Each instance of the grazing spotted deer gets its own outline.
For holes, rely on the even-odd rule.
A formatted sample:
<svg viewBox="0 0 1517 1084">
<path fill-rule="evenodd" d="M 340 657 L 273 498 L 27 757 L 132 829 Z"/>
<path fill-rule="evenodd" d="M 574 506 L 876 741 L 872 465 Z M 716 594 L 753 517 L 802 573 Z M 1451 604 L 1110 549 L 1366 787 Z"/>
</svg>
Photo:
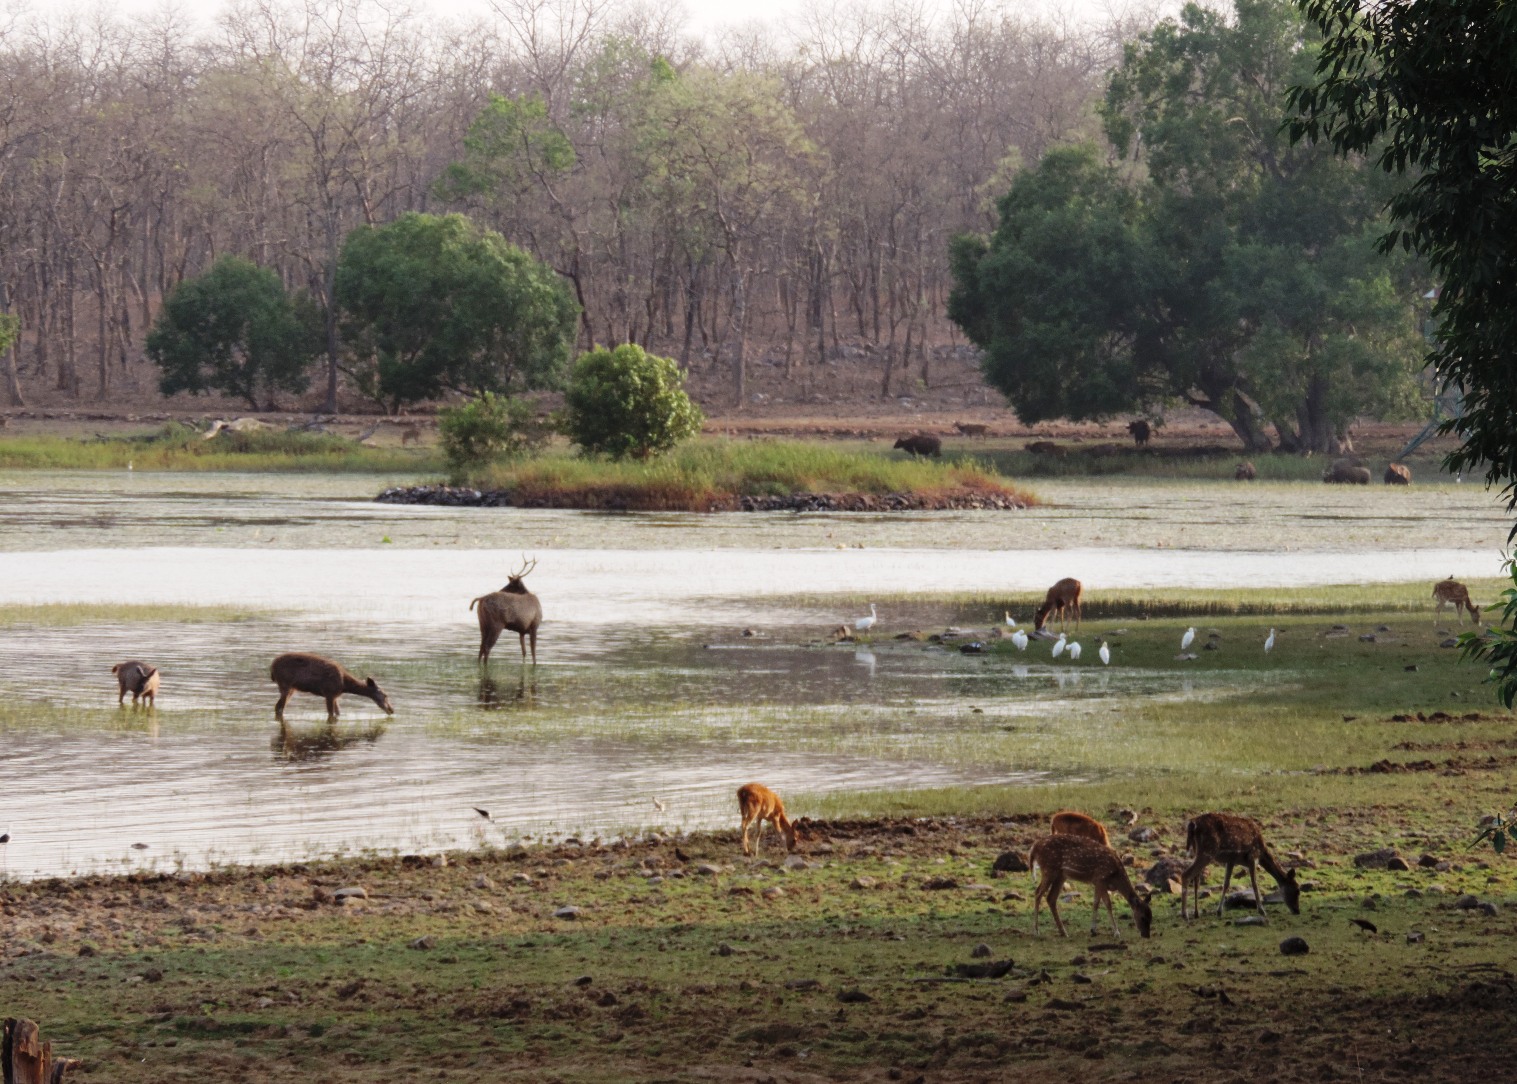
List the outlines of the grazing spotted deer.
<svg viewBox="0 0 1517 1084">
<path fill-rule="evenodd" d="M 1036 609 L 1034 617 L 1034 631 L 1041 631 L 1051 614 L 1057 613 L 1062 627 L 1067 627 L 1067 616 L 1071 609 L 1074 615 L 1076 629 L 1080 626 L 1082 585 L 1078 579 L 1065 578 L 1060 580 L 1048 589 L 1043 603 Z"/>
<path fill-rule="evenodd" d="M 1472 604 L 1466 586 L 1451 577 L 1436 583 L 1431 596 L 1438 602 L 1435 613 L 1435 623 L 1447 605 L 1453 604 L 1457 622 L 1461 609 L 1468 611 L 1472 624 L 1479 625 L 1481 610 Z"/>
<path fill-rule="evenodd" d="M 954 424 L 955 429 L 962 435 L 970 437 L 985 437 L 988 432 L 988 425 L 981 423 L 966 423 L 955 421 Z"/>
<path fill-rule="evenodd" d="M 1072 835 L 1051 835 L 1033 845 L 1028 864 L 1041 874 L 1035 893 L 1034 932 L 1037 936 L 1040 907 L 1045 898 L 1060 936 L 1068 936 L 1057 909 L 1058 896 L 1065 881 L 1079 881 L 1092 885 L 1094 897 L 1091 933 L 1097 933 L 1100 907 L 1104 901 L 1115 936 L 1120 937 L 1111 901 L 1111 894 L 1116 893 L 1126 899 L 1132 909 L 1137 930 L 1143 939 L 1151 936 L 1152 914 L 1150 904 L 1136 892 L 1119 855 L 1108 847 L 1084 837 Z"/>
<path fill-rule="evenodd" d="M 1104 846 L 1109 846 L 1108 834 L 1104 826 L 1098 821 L 1083 813 L 1072 811 L 1062 811 L 1052 815 L 1050 829 L 1052 835 L 1068 835 L 1081 837 L 1098 842 Z"/>
<path fill-rule="evenodd" d="M 772 823 L 785 840 L 787 851 L 793 851 L 796 845 L 796 832 L 792 822 L 786 815 L 782 800 L 773 790 L 759 783 L 749 783 L 739 788 L 737 794 L 741 816 L 741 830 L 743 853 L 747 856 L 755 853 L 762 838 L 765 820 Z M 752 846 L 749 840 L 749 829 L 756 821 L 758 826 Z"/>
<path fill-rule="evenodd" d="M 1257 885 L 1256 865 L 1261 865 L 1278 883 L 1291 914 L 1300 914 L 1300 890 L 1294 869 L 1287 871 L 1279 865 L 1265 844 L 1261 825 L 1250 817 L 1209 811 L 1192 819 L 1186 828 L 1186 850 L 1196 858 L 1182 876 L 1182 918 L 1199 917 L 1199 891 L 1201 879 L 1208 864 L 1215 861 L 1225 864 L 1226 870 L 1218 911 L 1220 917 L 1224 908 L 1233 868 L 1239 866 L 1247 866 L 1258 914 L 1264 915 L 1263 897 Z M 1186 890 L 1193 894 L 1194 916 L 1186 913 Z"/>
</svg>

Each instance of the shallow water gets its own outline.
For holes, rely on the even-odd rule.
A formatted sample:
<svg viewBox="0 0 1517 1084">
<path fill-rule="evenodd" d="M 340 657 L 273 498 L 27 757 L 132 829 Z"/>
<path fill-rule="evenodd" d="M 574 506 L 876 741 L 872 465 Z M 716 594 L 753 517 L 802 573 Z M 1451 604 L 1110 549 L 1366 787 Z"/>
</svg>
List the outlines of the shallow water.
<svg viewBox="0 0 1517 1084">
<path fill-rule="evenodd" d="M 22 709 L 1 717 L 0 826 L 14 837 L 0 852 L 6 874 L 29 877 L 90 870 L 278 860 L 358 850 L 421 852 L 531 835 L 706 827 L 732 821 L 736 785 L 759 777 L 789 795 L 1053 779 L 1044 765 L 974 756 L 977 733 L 1073 701 L 1208 695 L 1236 679 L 1225 674 L 1076 670 L 1028 655 L 1009 665 L 926 645 L 883 643 L 871 649 L 804 647 L 856 612 L 820 603 L 800 609 L 774 600 L 835 594 L 1029 591 L 1074 574 L 1090 589 L 1398 581 L 1498 574 L 1507 523 L 1497 501 L 1471 486 L 1377 488 L 1063 482 L 1038 485 L 1049 505 L 1027 512 L 893 516 L 629 515 L 379 506 L 363 498 L 388 480 L 351 476 L 27 474 L 0 477 L 0 604 L 48 602 L 173 603 L 269 608 L 268 617 L 246 623 L 103 625 L 0 629 L 0 701 Z M 283 650 L 318 650 L 378 678 L 398 708 L 392 719 L 350 695 L 334 729 L 316 699 L 297 697 L 278 728 L 267 662 Z M 530 583 L 546 604 L 538 668 L 521 668 L 515 636 L 504 636 L 485 682 L 473 660 L 478 636 L 468 599 L 498 587 L 524 551 L 539 561 Z M 133 656 L 160 665 L 165 678 L 157 712 L 115 710 L 109 664 Z M 1081 776 L 1078 758 L 1064 758 L 1058 777 Z"/>
</svg>

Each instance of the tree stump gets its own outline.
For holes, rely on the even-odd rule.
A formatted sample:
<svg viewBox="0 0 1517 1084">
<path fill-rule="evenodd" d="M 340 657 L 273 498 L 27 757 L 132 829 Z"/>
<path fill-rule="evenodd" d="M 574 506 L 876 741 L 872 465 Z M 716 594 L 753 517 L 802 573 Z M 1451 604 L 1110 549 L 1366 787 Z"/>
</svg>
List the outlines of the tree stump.
<svg viewBox="0 0 1517 1084">
<path fill-rule="evenodd" d="M 0 1040 L 0 1068 L 3 1072 L 3 1084 L 62 1084 L 68 1070 L 79 1063 L 74 1059 L 63 1058 L 54 1061 L 50 1043 L 42 1040 L 38 1025 L 26 1018 L 6 1018 L 3 1025 L 3 1036 Z"/>
</svg>

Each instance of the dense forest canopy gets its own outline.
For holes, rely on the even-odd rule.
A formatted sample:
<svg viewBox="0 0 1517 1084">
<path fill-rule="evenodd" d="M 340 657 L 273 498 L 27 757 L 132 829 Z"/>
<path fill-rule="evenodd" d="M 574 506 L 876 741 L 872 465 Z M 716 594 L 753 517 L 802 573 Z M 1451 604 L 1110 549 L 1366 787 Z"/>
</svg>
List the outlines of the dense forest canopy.
<svg viewBox="0 0 1517 1084">
<path fill-rule="evenodd" d="M 0 309 L 20 317 L 21 337 L 0 366 L 12 406 L 30 385 L 73 397 L 104 398 L 142 361 L 144 337 L 170 291 L 230 254 L 275 270 L 288 290 L 310 296 L 324 314 L 326 405 L 335 405 L 343 344 L 334 293 L 341 246 L 354 227 L 383 225 L 408 212 L 464 212 L 546 263 L 567 280 L 581 309 L 580 346 L 634 342 L 693 366 L 722 366 L 740 395 L 753 341 L 761 341 L 790 368 L 818 363 L 851 342 L 880 358 L 882 389 L 927 375 L 929 344 L 946 340 L 947 240 L 958 232 L 989 229 L 993 201 L 1022 163 L 1037 162 L 1050 147 L 1099 132 L 1094 108 L 1124 40 L 1146 24 L 1081 26 L 1020 16 L 1017 5 L 963 4 L 930 20 L 910 4 L 817 12 L 782 38 L 757 29 L 707 41 L 684 35 L 665 9 L 610 3 L 497 0 L 494 19 L 462 29 L 365 1 L 232 4 L 209 29 L 167 12 L 137 20 L 17 16 L 0 27 Z"/>
</svg>

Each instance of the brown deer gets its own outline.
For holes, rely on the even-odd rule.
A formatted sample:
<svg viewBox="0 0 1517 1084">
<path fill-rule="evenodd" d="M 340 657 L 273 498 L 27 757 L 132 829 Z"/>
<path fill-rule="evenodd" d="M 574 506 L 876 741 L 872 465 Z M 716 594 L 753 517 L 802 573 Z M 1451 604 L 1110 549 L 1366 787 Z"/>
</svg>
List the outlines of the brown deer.
<svg viewBox="0 0 1517 1084">
<path fill-rule="evenodd" d="M 1390 463 L 1387 467 L 1383 477 L 1384 483 L 1388 485 L 1410 485 L 1412 480 L 1410 468 L 1403 464 L 1395 463 Z"/>
<path fill-rule="evenodd" d="M 746 856 L 754 854 L 763 835 L 765 821 L 770 822 L 781 834 L 785 841 L 787 851 L 793 851 L 796 845 L 796 830 L 785 812 L 783 802 L 773 790 L 759 783 L 748 783 L 739 788 L 737 794 L 741 816 L 741 831 L 743 852 Z M 749 827 L 757 821 L 758 827 L 752 847 L 749 841 Z"/>
<path fill-rule="evenodd" d="M 1199 892 L 1201 879 L 1208 864 L 1213 861 L 1225 863 L 1226 871 L 1218 911 L 1220 917 L 1224 908 L 1233 868 L 1239 866 L 1247 866 L 1258 914 L 1264 915 L 1263 898 L 1257 884 L 1256 865 L 1261 865 L 1278 883 L 1291 914 L 1300 914 L 1300 890 L 1294 869 L 1287 871 L 1278 864 L 1264 842 L 1262 828 L 1258 822 L 1246 816 L 1209 812 L 1192 819 L 1186 827 L 1186 851 L 1197 856 L 1182 876 L 1182 918 L 1199 917 Z M 1186 889 L 1193 893 L 1194 916 L 1186 913 Z"/>
<path fill-rule="evenodd" d="M 1052 835 L 1034 844 L 1029 859 L 1030 866 L 1041 874 L 1035 893 L 1034 932 L 1037 936 L 1040 907 L 1045 898 L 1060 936 L 1068 936 L 1057 909 L 1058 896 L 1065 881 L 1079 881 L 1092 885 L 1094 898 L 1091 934 L 1097 933 L 1100 907 L 1104 901 L 1115 936 L 1120 937 L 1111 901 L 1112 892 L 1125 898 L 1132 909 L 1137 930 L 1143 939 L 1151 936 L 1152 914 L 1150 904 L 1136 892 L 1119 855 L 1107 846 L 1077 835 Z"/>
<path fill-rule="evenodd" d="M 1061 811 L 1051 816 L 1050 831 L 1052 835 L 1068 835 L 1081 837 L 1098 842 L 1104 846 L 1109 846 L 1108 834 L 1104 826 L 1098 821 L 1083 813 L 1072 811 Z"/>
<path fill-rule="evenodd" d="M 988 425 L 981 423 L 965 423 L 954 421 L 954 427 L 961 435 L 969 437 L 985 437 L 988 432 Z"/>
<path fill-rule="evenodd" d="M 325 698 L 330 722 L 339 716 L 338 697 L 350 693 L 371 699 L 388 714 L 394 714 L 390 700 L 371 677 L 361 680 L 330 659 L 307 653 L 287 653 L 276 658 L 271 665 L 271 678 L 279 686 L 280 696 L 275 709 L 276 719 L 283 720 L 283 710 L 294 690 Z"/>
<path fill-rule="evenodd" d="M 160 680 L 160 673 L 158 668 L 134 660 L 112 665 L 112 672 L 117 676 L 119 692 L 118 705 L 124 705 L 124 698 L 128 692 L 132 693 L 134 706 L 138 705 L 140 699 L 145 702 L 147 707 L 154 707 Z"/>
<path fill-rule="evenodd" d="M 1453 604 L 1457 621 L 1462 608 L 1469 613 L 1472 624 L 1480 624 L 1481 609 L 1472 604 L 1466 586 L 1455 580 L 1451 577 L 1434 585 L 1432 596 L 1437 602 L 1435 614 L 1435 623 L 1447 605 Z"/>
<path fill-rule="evenodd" d="M 535 652 L 537 633 L 543 615 L 538 597 L 525 587 L 524 578 L 535 568 L 536 560 L 528 561 L 523 555 L 523 567 L 517 572 L 508 574 L 508 583 L 500 590 L 471 600 L 470 609 L 477 610 L 481 639 L 478 657 L 481 665 L 487 665 L 490 653 L 503 631 L 511 631 L 519 634 L 523 663 L 527 658 L 529 638 L 533 666 L 537 662 Z"/>
<path fill-rule="evenodd" d="M 1127 428 L 1134 441 L 1135 445 L 1140 448 L 1145 447 L 1151 439 L 1152 431 L 1150 423 L 1143 419 L 1138 419 L 1128 423 Z"/>
<path fill-rule="evenodd" d="M 401 442 L 403 446 L 408 444 L 419 443 L 420 439 L 420 429 L 418 425 L 412 424 L 404 427 L 401 431 Z"/>
<path fill-rule="evenodd" d="M 1056 612 L 1060 618 L 1061 626 L 1067 626 L 1067 617 L 1069 610 L 1073 611 L 1077 630 L 1080 624 L 1082 585 L 1078 579 L 1066 578 L 1060 580 L 1049 589 L 1042 604 L 1036 609 L 1034 619 L 1034 631 L 1041 631 L 1050 615 Z"/>
<path fill-rule="evenodd" d="M 1236 466 L 1234 475 L 1235 480 L 1244 481 L 1251 481 L 1257 479 L 1257 470 L 1254 464 L 1250 461 L 1243 461 Z"/>
</svg>

